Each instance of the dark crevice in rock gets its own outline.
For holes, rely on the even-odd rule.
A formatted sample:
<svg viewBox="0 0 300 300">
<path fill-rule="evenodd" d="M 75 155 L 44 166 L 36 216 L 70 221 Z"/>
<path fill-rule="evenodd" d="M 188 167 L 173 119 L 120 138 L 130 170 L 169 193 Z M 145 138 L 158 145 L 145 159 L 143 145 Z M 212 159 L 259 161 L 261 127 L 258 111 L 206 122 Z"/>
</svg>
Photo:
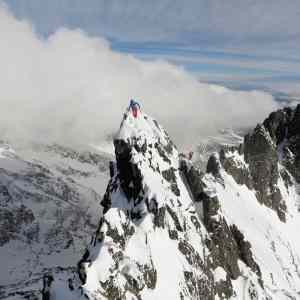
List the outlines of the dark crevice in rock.
<svg viewBox="0 0 300 300">
<path fill-rule="evenodd" d="M 165 149 L 160 145 L 162 144 L 156 143 L 154 145 L 155 149 L 156 148 L 158 153 L 166 163 L 171 164 L 171 162 L 167 155 L 166 156 Z"/>
<path fill-rule="evenodd" d="M 207 168 L 206 171 L 211 174 L 215 177 L 221 177 L 220 174 L 220 164 L 218 158 L 214 154 L 210 156 L 207 164 Z"/>
<path fill-rule="evenodd" d="M 171 185 L 171 189 L 173 193 L 177 196 L 180 196 L 180 191 L 178 187 L 175 173 L 175 169 L 174 168 L 170 168 L 170 169 L 165 170 L 161 172 L 161 173 L 165 180 L 169 182 Z"/>
<path fill-rule="evenodd" d="M 116 158 L 117 162 L 118 176 L 122 190 L 123 190 L 128 200 L 132 198 L 137 198 L 139 194 L 142 190 L 142 177 L 141 173 L 139 169 L 136 165 L 131 163 L 131 146 L 127 143 L 122 140 L 114 140 Z"/>
<path fill-rule="evenodd" d="M 202 180 L 203 176 L 203 173 L 202 173 L 197 169 L 193 166 L 187 166 L 187 162 L 185 160 L 181 160 L 180 163 L 180 168 L 181 172 L 184 177 L 184 182 L 187 183 L 187 188 L 192 194 L 193 198 L 195 202 L 202 202 L 205 198 L 209 198 L 208 197 L 204 190 L 206 186 Z"/>
<path fill-rule="evenodd" d="M 239 254 L 239 258 L 255 273 L 256 273 L 259 279 L 259 282 L 263 288 L 263 282 L 261 278 L 262 274 L 258 264 L 255 261 L 251 250 L 251 246 L 250 242 L 245 240 L 244 236 L 239 230 L 236 225 L 231 225 L 230 229 L 236 242 L 238 246 Z"/>
<path fill-rule="evenodd" d="M 169 205 L 166 205 L 166 208 L 169 214 L 173 220 L 175 227 L 177 231 L 182 232 L 183 230 L 183 229 L 180 223 L 177 215 L 172 209 Z"/>
</svg>

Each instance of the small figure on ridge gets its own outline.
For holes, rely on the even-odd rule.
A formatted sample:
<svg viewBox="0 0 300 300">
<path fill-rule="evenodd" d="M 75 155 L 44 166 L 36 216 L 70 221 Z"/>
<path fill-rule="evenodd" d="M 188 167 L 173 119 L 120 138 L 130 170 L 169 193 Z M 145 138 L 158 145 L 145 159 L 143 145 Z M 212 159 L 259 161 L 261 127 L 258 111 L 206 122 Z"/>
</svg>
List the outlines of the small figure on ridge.
<svg viewBox="0 0 300 300">
<path fill-rule="evenodd" d="M 129 111 L 131 108 L 132 113 L 135 118 L 138 116 L 138 112 L 140 111 L 140 106 L 138 102 L 133 99 L 130 100 Z"/>
</svg>

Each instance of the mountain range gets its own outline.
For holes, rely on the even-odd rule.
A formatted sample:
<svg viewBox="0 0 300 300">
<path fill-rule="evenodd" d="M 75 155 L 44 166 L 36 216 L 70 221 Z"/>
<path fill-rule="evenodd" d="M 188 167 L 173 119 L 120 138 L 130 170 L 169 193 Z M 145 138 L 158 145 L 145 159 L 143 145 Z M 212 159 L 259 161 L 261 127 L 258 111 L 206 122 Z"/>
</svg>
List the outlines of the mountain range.
<svg viewBox="0 0 300 300">
<path fill-rule="evenodd" d="M 179 152 L 163 127 L 154 119 L 142 112 L 135 118 L 129 109 L 125 112 L 119 129 L 114 137 L 115 159 L 106 153 L 100 153 L 95 149 L 77 150 L 57 145 L 37 145 L 33 147 L 14 147 L 3 142 L 1 146 L 0 161 L 1 186 L 0 251 L 2 261 L 0 299 L 89 299 L 93 300 L 190 299 L 238 299 L 267 300 L 300 299 L 300 241 L 297 234 L 300 223 L 300 201 L 299 194 L 300 172 L 300 106 L 274 111 L 262 122 L 242 138 L 234 134 L 234 143 L 213 147 L 205 157 L 207 161 L 205 168 Z"/>
</svg>

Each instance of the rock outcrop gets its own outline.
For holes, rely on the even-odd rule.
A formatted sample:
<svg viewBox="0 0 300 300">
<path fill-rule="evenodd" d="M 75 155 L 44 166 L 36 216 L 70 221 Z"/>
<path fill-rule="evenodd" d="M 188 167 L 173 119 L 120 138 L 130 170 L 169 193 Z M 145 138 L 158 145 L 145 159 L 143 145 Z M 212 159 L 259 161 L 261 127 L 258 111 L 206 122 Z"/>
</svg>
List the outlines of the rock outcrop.
<svg viewBox="0 0 300 300">
<path fill-rule="evenodd" d="M 269 274 L 262 262 L 268 252 L 268 259 L 274 262 L 269 265 L 269 269 L 280 270 L 285 278 L 293 278 L 294 282 L 299 282 L 300 274 L 297 270 L 293 272 L 294 259 L 299 262 L 299 244 L 295 240 L 294 231 L 286 228 L 296 228 L 299 223 L 298 207 L 299 203 L 297 192 L 298 172 L 297 158 L 299 154 L 298 142 L 300 134 L 300 105 L 294 109 L 286 108 L 270 114 L 267 119 L 244 138 L 244 143 L 237 147 L 225 147 L 218 153 L 211 156 L 207 165 L 207 174 L 200 179 L 204 182 L 203 191 L 208 196 L 203 198 L 203 209 L 204 223 L 214 243 L 209 247 L 217 265 L 221 266 L 233 280 L 244 274 L 240 266 L 240 260 L 256 275 L 256 279 L 261 289 L 267 291 L 267 299 L 275 297 L 269 289 L 270 285 L 282 285 L 280 276 L 274 279 L 273 271 Z M 288 279 L 285 283 L 288 287 L 282 288 L 281 292 L 275 287 L 273 288 L 279 293 L 284 293 L 283 299 L 296 297 L 299 288 Z M 229 296 L 233 290 L 228 283 L 223 289 Z M 295 245 L 287 248 L 283 245 Z"/>
<path fill-rule="evenodd" d="M 249 169 L 253 182 L 253 186 L 256 191 L 258 201 L 275 210 L 282 221 L 285 221 L 286 204 L 277 185 L 279 178 L 278 156 L 275 142 L 272 139 L 270 134 L 263 125 L 259 125 L 254 129 L 253 133 L 245 136 L 244 147 L 244 152 L 245 162 L 249 165 Z"/>
<path fill-rule="evenodd" d="M 244 143 L 238 148 L 225 148 L 220 151 L 220 161 L 224 169 L 233 176 L 237 183 L 244 184 L 250 189 L 254 189 L 259 202 L 276 211 L 280 220 L 284 222 L 286 218 L 287 205 L 278 186 L 278 179 L 282 178 L 286 186 L 292 186 L 291 174 L 298 183 L 300 181 L 300 104 L 295 109 L 287 108 L 273 112 L 269 116 L 262 124 L 257 125 L 253 132 L 246 135 L 244 139 Z M 244 157 L 242 164 L 236 160 L 236 156 L 229 154 L 236 152 Z M 212 161 L 216 159 L 213 155 L 209 160 L 208 169 L 213 167 Z"/>
<path fill-rule="evenodd" d="M 145 114 L 141 114 L 135 119 L 130 112 L 126 112 L 118 132 L 114 140 L 116 162 L 111 164 L 111 177 L 105 194 L 101 203 L 104 215 L 100 219 L 99 225 L 90 245 L 78 265 L 78 274 L 72 279 L 72 286 L 76 287 L 74 291 L 68 290 L 74 299 L 81 296 L 91 299 L 203 299 L 211 300 L 215 299 L 215 287 L 213 274 L 208 265 L 209 251 L 204 242 L 208 237 L 205 229 L 196 211 L 182 174 L 180 167 L 178 152 L 165 131 L 157 122 Z M 60 292 L 56 289 L 58 282 L 54 281 L 52 291 L 53 295 Z"/>
</svg>

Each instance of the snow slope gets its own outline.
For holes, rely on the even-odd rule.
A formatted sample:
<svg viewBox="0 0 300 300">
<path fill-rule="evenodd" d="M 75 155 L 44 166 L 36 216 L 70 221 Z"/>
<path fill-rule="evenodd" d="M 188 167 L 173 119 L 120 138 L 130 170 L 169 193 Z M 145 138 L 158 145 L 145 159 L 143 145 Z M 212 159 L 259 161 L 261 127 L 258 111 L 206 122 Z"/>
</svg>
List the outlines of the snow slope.
<svg viewBox="0 0 300 300">
<path fill-rule="evenodd" d="M 102 154 L 92 149 L 88 151 L 76 151 L 70 148 L 56 145 L 51 146 L 41 145 L 10 145 L 1 141 L 0 148 L 0 264 L 0 299 L 7 299 L 13 296 L 22 298 L 31 294 L 38 294 L 42 287 L 41 279 L 45 270 L 54 270 L 58 267 L 67 269 L 77 263 L 90 239 L 90 235 L 95 229 L 102 211 L 99 204 L 104 192 L 109 177 L 108 170 L 108 163 L 110 156 Z"/>
<path fill-rule="evenodd" d="M 278 185 L 288 206 L 286 223 L 283 223 L 278 217 L 275 211 L 258 202 L 254 190 L 250 190 L 247 186 L 238 184 L 231 175 L 221 168 L 220 172 L 222 181 L 217 180 L 214 176 L 207 174 L 203 180 L 207 186 L 207 192 L 218 197 L 221 206 L 218 214 L 223 215 L 229 225 L 236 225 L 250 243 L 255 260 L 259 266 L 262 276 L 266 293 L 271 299 L 300 299 L 300 241 L 297 233 L 300 227 L 300 218 L 297 204 L 299 197 L 295 189 L 296 184 L 286 187 L 282 178 L 279 179 Z M 246 164 L 243 157 L 236 152 L 228 154 L 241 164 Z M 244 285 L 246 285 L 248 276 L 249 268 L 244 268 L 242 272 L 245 279 Z M 246 297 L 242 299 L 250 299 Z"/>
</svg>

